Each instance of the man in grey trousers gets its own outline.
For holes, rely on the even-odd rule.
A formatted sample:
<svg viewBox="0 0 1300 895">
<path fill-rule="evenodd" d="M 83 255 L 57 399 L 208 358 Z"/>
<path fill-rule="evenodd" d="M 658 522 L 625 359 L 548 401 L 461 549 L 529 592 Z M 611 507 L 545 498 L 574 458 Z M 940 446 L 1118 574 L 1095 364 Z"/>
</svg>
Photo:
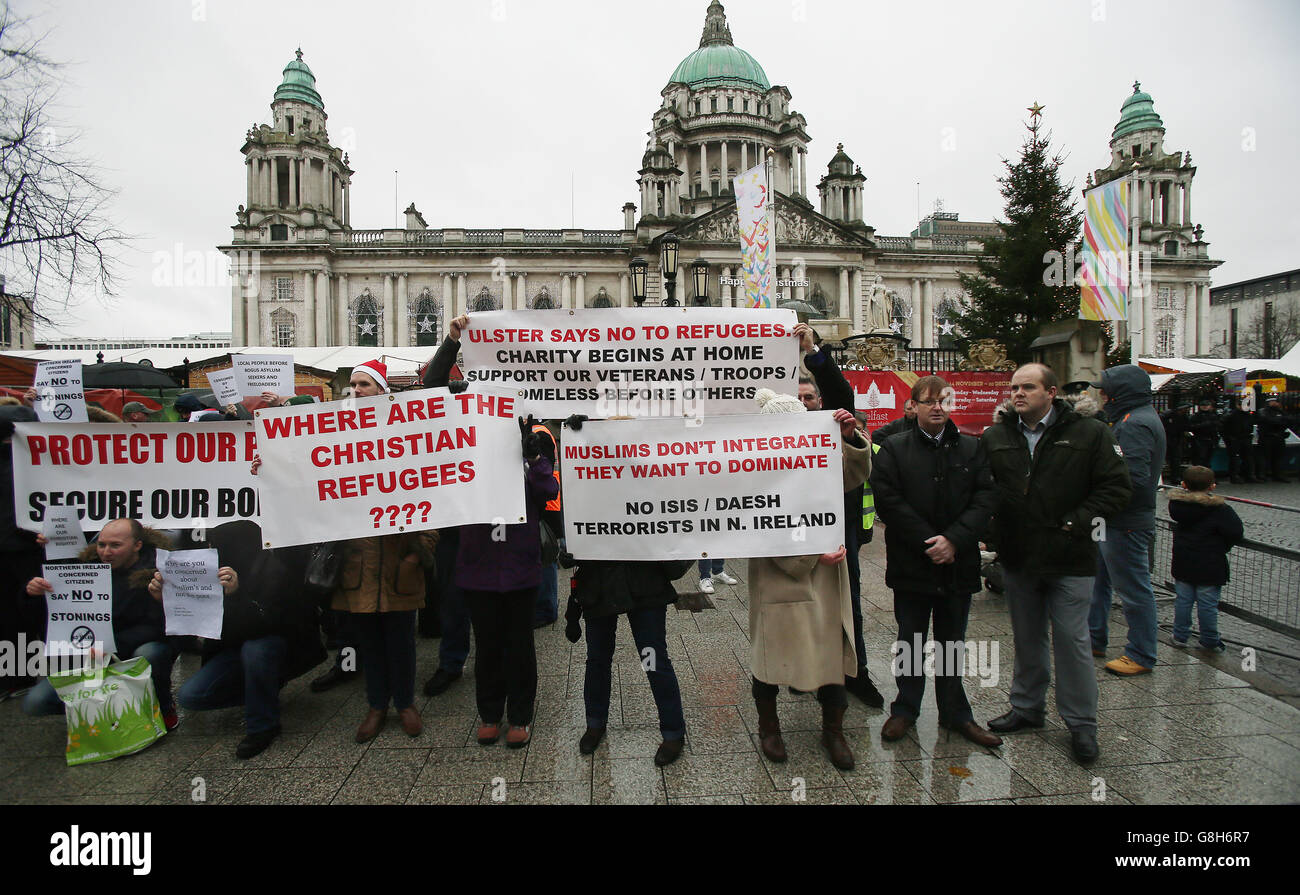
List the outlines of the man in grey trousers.
<svg viewBox="0 0 1300 895">
<path fill-rule="evenodd" d="M 1057 396 L 1057 378 L 1048 366 L 1030 363 L 1012 374 L 1010 407 L 1004 407 L 997 422 L 981 436 L 998 492 L 995 520 L 996 547 L 1005 568 L 1006 593 L 1016 649 L 1009 711 L 987 725 L 996 734 L 1043 726 L 1053 652 L 1057 671 L 1056 701 L 1061 717 L 1070 731 L 1072 751 L 1080 764 L 1089 765 L 1098 758 L 1096 711 L 1098 692 L 1091 652 L 1089 615 L 1097 558 L 1096 540 L 1103 536 L 1106 517 L 1126 508 L 1131 494 L 1130 477 L 1121 450 L 1107 426 Z M 1049 619 L 1052 649 L 1049 653 Z"/>
</svg>

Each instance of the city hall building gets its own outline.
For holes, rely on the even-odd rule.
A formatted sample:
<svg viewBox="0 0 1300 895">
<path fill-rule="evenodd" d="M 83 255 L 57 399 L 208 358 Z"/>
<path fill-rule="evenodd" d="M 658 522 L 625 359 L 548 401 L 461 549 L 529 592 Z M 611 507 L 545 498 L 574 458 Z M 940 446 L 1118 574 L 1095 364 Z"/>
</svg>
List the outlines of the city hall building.
<svg viewBox="0 0 1300 895">
<path fill-rule="evenodd" d="M 672 72 L 651 115 L 651 135 L 636 173 L 637 201 L 623 204 L 623 229 L 430 228 L 412 203 L 403 228 L 358 229 L 350 217 L 350 158 L 329 140 L 325 104 L 301 51 L 285 67 L 271 104 L 271 121 L 249 129 L 242 147 L 248 184 L 230 242 L 220 248 L 232 261 L 232 345 L 277 347 L 437 345 L 449 315 L 499 309 L 598 308 L 660 305 L 671 299 L 682 305 L 732 306 L 737 302 L 740 248 L 731 178 L 772 155 L 780 300 L 809 305 L 815 326 L 831 339 L 871 331 L 903 333 L 914 348 L 942 347 L 951 339 L 951 313 L 965 298 L 957 275 L 973 272 L 995 224 L 960 221 L 956 214 L 935 212 L 907 236 L 877 235 L 862 197 L 866 176 L 841 145 L 809 179 L 810 130 L 786 86 L 772 85 L 760 63 L 735 44 L 722 6 L 710 2 L 700 43 Z M 1187 155 L 1163 151 L 1163 125 L 1148 96 L 1135 87 L 1110 138 L 1110 166 L 1095 172 L 1097 184 L 1135 170 L 1141 184 L 1142 244 L 1152 252 L 1153 299 L 1143 354 L 1195 354 L 1205 341 L 1211 268 L 1201 230 L 1191 224 L 1190 186 L 1196 170 Z M 664 277 L 660 250 L 668 233 L 679 241 L 676 282 Z M 645 278 L 632 275 L 638 260 L 649 267 Z"/>
</svg>

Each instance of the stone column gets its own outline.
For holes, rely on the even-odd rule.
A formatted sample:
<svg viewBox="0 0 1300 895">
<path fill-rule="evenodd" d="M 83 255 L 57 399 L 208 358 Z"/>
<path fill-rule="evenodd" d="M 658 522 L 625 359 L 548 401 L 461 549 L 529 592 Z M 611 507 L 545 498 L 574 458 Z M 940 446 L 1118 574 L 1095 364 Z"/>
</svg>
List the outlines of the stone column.
<svg viewBox="0 0 1300 895">
<path fill-rule="evenodd" d="M 262 158 L 259 163 L 259 174 L 262 190 L 262 196 L 263 204 L 269 207 L 275 207 L 277 203 L 277 192 L 275 188 L 274 163 L 272 158 Z"/>
<path fill-rule="evenodd" d="M 807 156 L 807 152 L 806 148 L 800 148 L 800 194 L 807 197 L 807 179 L 806 174 Z"/>
<path fill-rule="evenodd" d="M 458 316 L 456 308 L 454 292 L 454 283 L 449 273 L 445 272 L 441 274 L 441 293 L 444 316 L 446 321 Z"/>
<path fill-rule="evenodd" d="M 915 277 L 911 279 L 912 327 L 912 335 L 913 347 L 923 348 L 925 335 L 924 328 L 924 297 L 922 293 L 920 279 Z"/>
<path fill-rule="evenodd" d="M 850 296 L 851 304 L 849 317 L 852 321 L 852 327 L 855 332 L 861 332 L 864 327 L 862 316 L 863 308 L 864 276 L 862 268 L 854 268 L 852 275 L 852 284 Z"/>
<path fill-rule="evenodd" d="M 928 279 L 923 282 L 926 315 L 925 320 L 927 347 L 937 347 L 934 318 L 934 296 L 933 292 L 934 280 Z"/>
<path fill-rule="evenodd" d="M 720 176 L 721 174 L 720 192 L 724 192 L 729 189 L 730 183 L 728 172 L 729 163 L 728 160 L 728 141 L 722 140 L 721 145 Z"/>
<path fill-rule="evenodd" d="M 319 204 L 328 208 L 332 211 L 333 202 L 332 177 L 328 160 L 328 156 L 322 160 L 322 174 L 320 184 L 321 190 Z"/>
<path fill-rule="evenodd" d="M 1156 335 L 1153 330 L 1153 315 L 1152 311 L 1153 299 L 1158 293 L 1159 285 L 1153 281 L 1148 289 L 1144 283 L 1142 290 L 1142 322 L 1143 330 L 1141 342 L 1142 346 L 1142 356 L 1151 357 Z"/>
<path fill-rule="evenodd" d="M 456 316 L 460 316 L 468 313 L 468 300 L 467 296 L 468 290 L 468 274 L 461 272 L 455 274 L 456 280 L 456 304 L 457 312 Z"/>
<path fill-rule="evenodd" d="M 561 286 L 560 307 L 567 309 L 572 308 L 571 293 L 570 274 L 561 274 Z"/>
<path fill-rule="evenodd" d="M 585 279 L 587 274 L 585 272 L 576 274 L 576 294 L 574 307 L 581 309 L 586 307 L 585 300 Z"/>
<path fill-rule="evenodd" d="M 304 307 L 303 318 L 299 329 L 310 348 L 315 346 L 315 321 L 316 315 L 315 278 L 314 273 L 306 270 L 303 274 L 303 291 Z M 298 344 L 297 339 L 294 344 Z"/>
<path fill-rule="evenodd" d="M 344 226 L 350 226 L 350 184 L 346 184 L 343 188 L 344 220 Z"/>
<path fill-rule="evenodd" d="M 244 290 L 242 285 L 244 276 L 238 269 L 232 266 L 231 275 L 232 281 L 231 304 L 232 334 L 232 347 L 242 347 L 246 345 L 245 336 L 245 301 Z"/>
<path fill-rule="evenodd" d="M 398 275 L 398 285 L 394 303 L 395 307 L 395 314 L 393 320 L 394 346 L 401 347 L 408 347 L 410 342 L 410 329 L 408 305 L 409 301 L 409 274 L 402 273 Z"/>
<path fill-rule="evenodd" d="M 838 316 L 842 318 L 848 318 L 850 314 L 850 303 L 851 299 L 850 286 L 850 275 L 848 267 L 840 267 L 839 275 Z"/>
<path fill-rule="evenodd" d="M 349 327 L 349 305 L 350 301 L 349 278 L 347 274 L 339 274 L 338 298 L 334 305 L 334 322 L 337 338 L 335 344 L 339 346 L 348 346 L 351 342 Z"/>
<path fill-rule="evenodd" d="M 262 341 L 260 318 L 260 296 L 263 291 L 259 289 L 249 297 L 246 303 L 246 337 L 247 345 L 253 347 L 262 347 Z"/>
<path fill-rule="evenodd" d="M 1191 213 L 1191 200 L 1190 196 L 1191 182 L 1190 176 L 1184 187 L 1183 206 L 1183 226 L 1192 226 Z"/>
<path fill-rule="evenodd" d="M 1175 181 L 1170 183 L 1170 200 L 1169 223 L 1176 226 L 1180 223 L 1182 215 L 1181 208 L 1181 183 Z"/>
<path fill-rule="evenodd" d="M 386 273 L 383 276 L 383 306 L 384 326 L 378 334 L 377 342 L 378 346 L 390 346 L 394 344 L 391 337 L 393 330 L 393 319 L 396 314 L 396 308 L 394 275 Z"/>
<path fill-rule="evenodd" d="M 703 142 L 700 145 L 699 165 L 700 163 L 700 191 L 702 195 L 708 193 L 708 179 L 707 143 Z"/>
<path fill-rule="evenodd" d="M 725 285 L 719 284 L 720 303 L 722 307 L 729 308 L 734 306 L 734 287 L 729 284 Z M 733 268 L 729 267 L 724 267 L 721 271 L 721 276 L 728 279 L 733 278 Z"/>
<path fill-rule="evenodd" d="M 630 274 L 626 272 L 620 274 L 620 283 L 619 306 L 623 308 L 627 308 L 632 306 L 630 284 Z"/>
<path fill-rule="evenodd" d="M 516 310 L 527 310 L 527 305 L 526 280 L 527 274 L 521 271 L 517 275 L 515 283 L 516 290 L 514 306 Z"/>
<path fill-rule="evenodd" d="M 315 339 L 314 344 L 321 347 L 330 345 L 329 313 L 331 306 L 330 273 L 321 270 L 316 277 L 316 301 L 317 305 L 315 323 Z"/>
<path fill-rule="evenodd" d="M 1209 282 L 1201 282 L 1197 289 L 1197 318 L 1198 322 L 1197 355 L 1207 355 L 1210 349 L 1209 330 L 1211 288 Z"/>
<path fill-rule="evenodd" d="M 778 282 L 774 291 L 777 297 L 775 299 L 778 303 L 783 300 L 789 300 L 792 296 L 787 285 L 784 287 Z M 778 281 L 783 280 L 787 281 L 792 277 L 791 268 L 778 268 Z"/>
<path fill-rule="evenodd" d="M 800 263 L 794 271 L 794 277 L 799 280 L 806 280 L 808 276 L 806 263 Z M 794 298 L 798 301 L 806 301 L 807 292 L 807 288 L 803 286 L 796 286 L 794 289 Z"/>
<path fill-rule="evenodd" d="M 297 199 L 298 169 L 297 159 L 289 158 L 287 161 L 289 168 L 289 185 L 288 208 L 296 208 L 298 204 Z"/>
<path fill-rule="evenodd" d="M 740 144 L 741 158 L 741 166 L 742 172 L 749 170 L 748 157 L 748 141 L 742 140 Z"/>
</svg>

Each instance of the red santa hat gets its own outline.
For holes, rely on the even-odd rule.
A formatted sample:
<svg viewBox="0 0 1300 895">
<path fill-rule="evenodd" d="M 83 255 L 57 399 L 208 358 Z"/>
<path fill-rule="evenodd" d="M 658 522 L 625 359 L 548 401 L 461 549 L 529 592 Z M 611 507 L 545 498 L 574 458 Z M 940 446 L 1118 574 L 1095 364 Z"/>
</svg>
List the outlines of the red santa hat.
<svg viewBox="0 0 1300 895">
<path fill-rule="evenodd" d="M 364 373 L 375 381 L 385 393 L 388 391 L 387 372 L 387 365 L 377 359 L 368 361 L 355 367 L 352 372 L 352 376 L 359 372 Z"/>
</svg>

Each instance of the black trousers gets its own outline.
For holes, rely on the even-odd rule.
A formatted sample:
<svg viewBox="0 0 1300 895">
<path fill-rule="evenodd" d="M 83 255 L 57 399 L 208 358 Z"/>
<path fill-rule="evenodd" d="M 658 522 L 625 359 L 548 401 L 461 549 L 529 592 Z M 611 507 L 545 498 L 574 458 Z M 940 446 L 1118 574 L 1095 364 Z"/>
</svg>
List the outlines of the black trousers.
<svg viewBox="0 0 1300 895">
<path fill-rule="evenodd" d="M 1275 479 L 1284 479 L 1285 447 L 1285 438 L 1261 437 L 1260 442 L 1262 460 L 1258 476 L 1262 478 L 1266 474 Z"/>
<path fill-rule="evenodd" d="M 504 713 L 510 725 L 526 726 L 532 721 L 537 686 L 537 671 L 533 635 L 533 604 L 538 588 L 500 592 L 463 589 L 463 594 L 469 607 L 476 651 L 475 669 L 477 706 L 482 720 L 489 723 L 499 722 Z"/>
<path fill-rule="evenodd" d="M 1230 477 L 1239 477 L 1251 478 L 1255 477 L 1255 467 L 1253 455 L 1253 446 L 1250 436 L 1234 437 L 1225 439 L 1228 455 Z"/>
<path fill-rule="evenodd" d="M 847 707 L 847 690 L 843 684 L 831 684 L 819 687 L 817 691 L 817 699 L 825 707 Z M 751 691 L 754 699 L 769 698 L 774 699 L 779 693 L 779 686 L 761 681 L 753 677 Z"/>
<path fill-rule="evenodd" d="M 932 617 L 935 648 L 933 672 L 940 724 L 957 726 L 973 720 L 973 713 L 965 694 L 960 670 L 950 666 L 954 651 L 944 648 L 948 643 L 964 643 L 971 600 L 971 595 L 929 594 L 894 591 L 894 611 L 899 628 L 897 649 L 901 652 L 893 659 L 899 692 L 891 707 L 891 714 L 914 719 L 919 717 L 925 684 L 924 646 Z"/>
</svg>

